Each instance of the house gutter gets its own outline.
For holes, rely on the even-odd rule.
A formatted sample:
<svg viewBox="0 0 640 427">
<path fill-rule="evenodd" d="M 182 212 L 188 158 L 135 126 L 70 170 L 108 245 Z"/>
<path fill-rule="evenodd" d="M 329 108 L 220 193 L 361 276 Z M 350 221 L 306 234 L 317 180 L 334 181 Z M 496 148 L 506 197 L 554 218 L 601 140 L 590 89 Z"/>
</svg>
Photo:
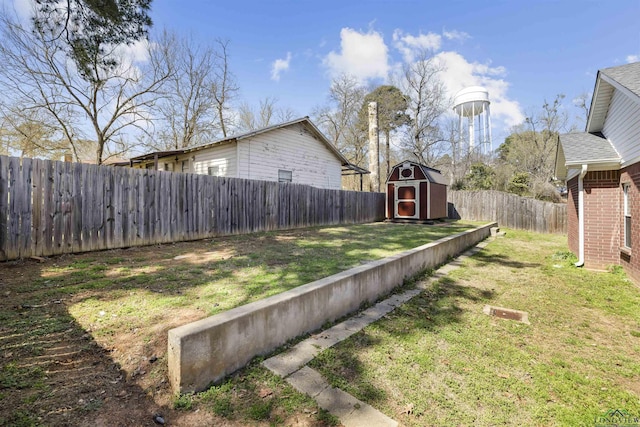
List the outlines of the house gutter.
<svg viewBox="0 0 640 427">
<path fill-rule="evenodd" d="M 585 262 L 585 232 L 584 225 L 585 227 L 584 200 L 584 187 L 583 180 L 587 172 L 588 166 L 589 165 L 583 164 L 580 174 L 578 177 L 578 191 L 579 233 L 579 258 L 575 265 L 577 267 L 582 267 Z"/>
</svg>

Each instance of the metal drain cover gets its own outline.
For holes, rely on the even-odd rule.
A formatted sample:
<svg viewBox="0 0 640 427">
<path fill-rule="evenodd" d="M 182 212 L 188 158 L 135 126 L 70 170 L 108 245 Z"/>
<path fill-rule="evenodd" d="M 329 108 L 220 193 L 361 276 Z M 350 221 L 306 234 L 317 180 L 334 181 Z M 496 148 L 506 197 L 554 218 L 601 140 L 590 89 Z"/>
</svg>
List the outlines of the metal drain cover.
<svg viewBox="0 0 640 427">
<path fill-rule="evenodd" d="M 530 324 L 528 317 L 528 313 L 523 311 L 500 307 L 494 307 L 489 305 L 485 305 L 483 309 L 483 313 L 492 316 L 504 319 L 519 321 L 526 324 Z"/>
</svg>

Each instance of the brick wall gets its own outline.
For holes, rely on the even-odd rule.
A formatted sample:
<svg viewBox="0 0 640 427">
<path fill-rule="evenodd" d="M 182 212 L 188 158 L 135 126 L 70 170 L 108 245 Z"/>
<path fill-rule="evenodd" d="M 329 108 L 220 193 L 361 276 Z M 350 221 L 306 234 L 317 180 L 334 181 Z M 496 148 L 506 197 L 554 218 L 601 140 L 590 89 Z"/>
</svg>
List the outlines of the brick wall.
<svg viewBox="0 0 640 427">
<path fill-rule="evenodd" d="M 584 199 L 585 215 L 585 267 L 595 269 L 604 269 L 613 264 L 619 264 L 620 233 L 622 192 L 619 182 L 619 171 L 596 171 L 588 172 L 584 178 L 584 187 L 585 195 Z"/>
<path fill-rule="evenodd" d="M 623 266 L 628 275 L 632 277 L 637 283 L 640 283 L 640 213 L 640 184 L 640 162 L 622 170 L 620 174 L 620 184 L 630 183 L 629 200 L 631 204 L 631 249 L 630 253 L 619 252 L 619 264 Z M 619 242 L 619 246 L 622 247 L 624 242 L 624 229 L 623 202 L 622 190 L 620 190 L 620 208 L 619 223 L 618 227 L 620 231 Z"/>
</svg>

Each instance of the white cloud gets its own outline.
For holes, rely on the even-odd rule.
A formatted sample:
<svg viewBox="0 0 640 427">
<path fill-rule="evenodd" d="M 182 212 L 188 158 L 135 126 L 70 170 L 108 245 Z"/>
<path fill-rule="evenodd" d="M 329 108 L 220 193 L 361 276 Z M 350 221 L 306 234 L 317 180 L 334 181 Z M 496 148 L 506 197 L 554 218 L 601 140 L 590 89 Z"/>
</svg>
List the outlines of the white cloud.
<svg viewBox="0 0 640 427">
<path fill-rule="evenodd" d="M 276 59 L 272 64 L 271 75 L 271 79 L 275 81 L 280 81 L 280 75 L 284 72 L 288 70 L 290 66 L 291 56 L 292 58 L 291 52 L 287 52 L 286 59 Z"/>
<path fill-rule="evenodd" d="M 631 54 L 633 55 L 629 55 L 626 57 L 626 61 L 629 63 L 638 62 L 640 61 L 640 55 Z"/>
<path fill-rule="evenodd" d="M 439 75 L 446 88 L 448 97 L 452 98 L 459 90 L 471 86 L 482 86 L 488 90 L 491 103 L 491 113 L 494 135 L 507 134 L 512 126 L 522 123 L 525 118 L 520 104 L 508 96 L 509 85 L 505 67 L 492 65 L 490 61 L 482 62 L 470 62 L 459 53 L 454 51 L 441 51 L 444 40 L 463 40 L 470 37 L 467 33 L 460 31 L 443 31 L 442 35 L 431 32 L 424 34 L 414 35 L 406 33 L 401 30 L 395 30 L 392 36 L 392 44 L 403 57 L 395 62 L 390 59 L 389 49 L 381 34 L 372 30 L 365 33 L 344 27 L 341 31 L 341 52 L 331 51 L 323 61 L 333 75 L 345 73 L 355 76 L 363 83 L 372 78 L 381 78 L 387 81 L 401 70 L 403 64 L 415 61 L 421 51 L 429 51 L 446 69 Z"/>
<path fill-rule="evenodd" d="M 469 34 L 465 32 L 456 30 L 449 31 L 443 30 L 443 35 L 446 39 L 451 40 L 463 41 L 468 39 L 471 38 Z"/>
<path fill-rule="evenodd" d="M 488 90 L 491 104 L 491 116 L 495 125 L 503 125 L 506 132 L 509 127 L 522 123 L 524 117 L 520 104 L 516 101 L 509 98 L 507 92 L 510 85 L 505 79 L 506 71 L 503 66 L 493 67 L 489 64 L 467 61 L 463 56 L 456 52 L 440 52 L 436 56 L 446 68 L 440 77 L 447 89 L 448 94 L 453 97 L 460 89 L 471 86 L 481 86 Z"/>
<path fill-rule="evenodd" d="M 386 79 L 389 70 L 388 59 L 388 49 L 381 34 L 372 30 L 365 33 L 359 32 L 350 28 L 343 28 L 340 33 L 341 39 L 341 45 L 340 52 L 331 51 L 324 59 L 323 63 L 329 70 L 332 75 L 347 74 L 352 75 L 362 82 L 372 79 L 379 78 Z"/>
<path fill-rule="evenodd" d="M 136 79 L 140 79 L 142 75 L 141 65 L 149 61 L 149 54 L 151 49 L 158 49 L 157 43 L 153 43 L 146 40 L 140 40 L 128 45 L 120 45 L 115 48 L 114 52 L 119 61 L 117 72 L 120 75 L 127 78 Z"/>
<path fill-rule="evenodd" d="M 413 61 L 418 53 L 425 50 L 436 51 L 440 49 L 442 41 L 442 37 L 439 35 L 434 33 L 420 34 L 416 36 L 409 34 L 404 34 L 402 30 L 396 29 L 393 34 L 393 39 L 394 45 L 402 54 L 405 61 L 409 62 Z"/>
<path fill-rule="evenodd" d="M 140 40 L 128 45 L 121 45 L 117 46 L 116 51 L 120 55 L 124 57 L 125 61 L 129 61 L 131 63 L 138 63 L 145 62 L 149 60 L 149 54 L 150 48 L 156 49 L 160 47 L 156 43 L 150 42 L 146 40 Z"/>
</svg>

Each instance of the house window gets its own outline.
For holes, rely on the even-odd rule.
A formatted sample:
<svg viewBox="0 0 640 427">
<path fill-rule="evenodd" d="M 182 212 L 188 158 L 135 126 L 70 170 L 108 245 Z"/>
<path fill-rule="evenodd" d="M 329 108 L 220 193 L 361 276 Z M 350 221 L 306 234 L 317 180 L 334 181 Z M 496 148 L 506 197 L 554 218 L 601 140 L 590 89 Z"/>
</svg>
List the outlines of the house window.
<svg viewBox="0 0 640 427">
<path fill-rule="evenodd" d="M 292 171 L 288 170 L 278 170 L 278 182 L 292 182 Z"/>
<path fill-rule="evenodd" d="M 208 175 L 213 176 L 219 176 L 220 174 L 220 166 L 216 165 L 214 166 L 209 166 L 208 169 Z"/>
<path fill-rule="evenodd" d="M 183 160 L 181 164 L 181 172 L 187 172 L 189 171 L 189 167 L 188 160 Z"/>
<path fill-rule="evenodd" d="M 632 245 L 631 236 L 631 216 L 630 191 L 630 184 L 623 184 L 623 199 L 624 229 L 624 246 L 630 249 Z"/>
</svg>

